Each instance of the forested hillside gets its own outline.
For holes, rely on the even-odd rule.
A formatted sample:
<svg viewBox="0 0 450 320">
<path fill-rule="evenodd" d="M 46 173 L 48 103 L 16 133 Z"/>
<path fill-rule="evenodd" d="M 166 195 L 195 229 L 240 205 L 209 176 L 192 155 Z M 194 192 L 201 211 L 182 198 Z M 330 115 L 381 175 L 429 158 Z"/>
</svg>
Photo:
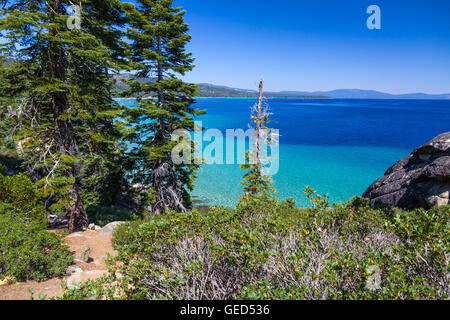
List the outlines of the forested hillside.
<svg viewBox="0 0 450 320">
<path fill-rule="evenodd" d="M 256 91 L 231 88 L 203 83 L 205 84 L 197 84 L 198 88 L 198 92 L 197 97 L 220 98 L 257 98 L 258 94 Z M 319 95 L 307 95 L 291 93 L 278 93 L 274 92 L 265 94 L 265 98 L 287 98 L 310 99 L 327 99 L 327 96 Z M 124 97 L 121 93 L 129 89 L 129 87 L 125 81 L 133 78 L 132 74 L 122 74 L 118 75 L 115 75 L 116 83 L 115 97 Z M 144 83 L 151 83 L 155 80 L 151 78 L 135 78 Z M 136 97 L 137 93 L 129 95 L 132 97 Z M 152 92 L 147 93 L 147 95 L 151 96 Z"/>
</svg>

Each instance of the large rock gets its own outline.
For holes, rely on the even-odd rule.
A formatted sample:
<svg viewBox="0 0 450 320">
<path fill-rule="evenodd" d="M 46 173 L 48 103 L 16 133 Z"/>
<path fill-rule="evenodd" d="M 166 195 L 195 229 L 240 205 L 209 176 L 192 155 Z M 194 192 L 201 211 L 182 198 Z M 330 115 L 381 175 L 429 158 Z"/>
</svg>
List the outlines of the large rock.
<svg viewBox="0 0 450 320">
<path fill-rule="evenodd" d="M 371 199 L 373 206 L 386 205 L 394 207 L 398 207 L 405 210 L 412 210 L 418 208 L 429 208 L 435 206 L 441 206 L 450 204 L 450 131 L 440 135 L 417 149 L 408 157 L 401 160 L 389 169 L 384 176 L 371 185 L 368 190 L 364 193 L 363 197 Z"/>
<path fill-rule="evenodd" d="M 100 231 L 100 235 L 109 235 L 113 234 L 117 227 L 124 223 L 125 222 L 113 222 L 103 227 Z"/>
</svg>

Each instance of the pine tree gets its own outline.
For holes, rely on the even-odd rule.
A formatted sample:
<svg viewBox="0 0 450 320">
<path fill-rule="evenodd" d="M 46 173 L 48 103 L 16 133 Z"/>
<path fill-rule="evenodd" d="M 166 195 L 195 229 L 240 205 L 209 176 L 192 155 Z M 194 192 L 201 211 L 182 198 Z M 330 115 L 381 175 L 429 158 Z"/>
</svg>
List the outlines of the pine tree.
<svg viewBox="0 0 450 320">
<path fill-rule="evenodd" d="M 126 158 L 124 153 L 125 145 L 123 140 L 124 122 L 119 120 L 123 113 L 124 107 L 112 99 L 115 83 L 112 72 L 119 72 L 128 67 L 125 49 L 125 43 L 122 39 L 123 33 L 120 27 L 124 25 L 126 21 L 119 0 L 89 0 L 82 3 L 82 33 L 86 39 L 78 37 L 79 44 L 76 48 L 82 48 L 80 60 L 78 64 L 77 77 L 74 82 L 78 84 L 81 98 L 78 103 L 89 112 L 86 123 L 78 129 L 83 129 L 86 137 L 81 160 L 83 164 L 81 172 L 81 179 L 83 186 L 82 197 L 86 206 L 93 205 L 99 205 L 108 206 L 125 204 L 123 199 L 124 193 L 128 192 L 129 186 L 125 178 L 126 172 Z M 87 96 L 92 101 L 85 101 Z"/>
<path fill-rule="evenodd" d="M 192 203 L 189 195 L 198 165 L 194 164 L 175 164 L 171 157 L 171 153 L 176 143 L 171 140 L 171 135 L 175 130 L 182 129 L 190 131 L 194 130 L 194 117 L 204 112 L 192 107 L 197 89 L 196 85 L 185 83 L 178 77 L 193 69 L 193 59 L 190 53 L 186 52 L 185 47 L 191 38 L 188 33 L 189 27 L 184 21 L 184 12 L 179 8 L 172 7 L 173 0 L 137 0 L 135 5 L 126 3 L 124 7 L 130 25 L 127 32 L 127 36 L 131 43 L 131 58 L 137 78 L 152 78 L 151 83 L 143 83 L 136 80 L 127 81 L 131 88 L 129 94 L 140 94 L 136 108 L 130 108 L 129 113 L 130 125 L 134 128 L 129 140 L 135 147 L 132 151 L 132 156 L 136 164 L 135 182 L 150 187 L 149 193 L 153 195 L 152 211 L 158 215 L 169 209 L 184 212 L 190 208 Z M 153 94 L 154 98 L 144 98 L 144 95 Z"/>
<path fill-rule="evenodd" d="M 112 82 L 109 72 L 110 68 L 117 68 L 120 54 L 117 45 L 120 34 L 111 27 L 120 19 L 119 2 L 114 0 L 88 0 L 80 1 L 83 13 L 80 28 L 72 29 L 67 27 L 69 1 L 61 0 L 5 1 L 1 16 L 0 27 L 7 42 L 2 47 L 2 57 L 10 57 L 12 62 L 2 65 L 4 83 L 0 86 L 2 101 L 2 108 L 9 108 L 14 116 L 17 128 L 15 139 L 19 141 L 21 152 L 28 172 L 41 186 L 52 211 L 64 210 L 69 220 L 69 232 L 79 231 L 87 227 L 88 221 L 82 197 L 83 179 L 82 167 L 89 159 L 93 162 L 97 155 L 120 153 L 117 149 L 120 133 L 114 119 L 121 113 L 120 108 L 111 99 Z"/>
<path fill-rule="evenodd" d="M 244 194 L 255 196 L 261 196 L 265 198 L 275 199 L 272 193 L 276 192 L 272 179 L 263 173 L 264 163 L 266 157 L 263 153 L 261 148 L 264 143 L 271 143 L 274 137 L 270 133 L 270 129 L 266 126 L 269 122 L 269 115 L 267 107 L 263 106 L 264 102 L 263 95 L 264 83 L 262 79 L 259 84 L 259 96 L 258 101 L 254 106 L 252 110 L 252 117 L 251 117 L 255 127 L 255 132 L 253 150 L 246 153 L 246 164 L 241 165 L 241 169 L 248 171 L 244 176 L 244 181 L 240 183 L 244 186 Z"/>
</svg>

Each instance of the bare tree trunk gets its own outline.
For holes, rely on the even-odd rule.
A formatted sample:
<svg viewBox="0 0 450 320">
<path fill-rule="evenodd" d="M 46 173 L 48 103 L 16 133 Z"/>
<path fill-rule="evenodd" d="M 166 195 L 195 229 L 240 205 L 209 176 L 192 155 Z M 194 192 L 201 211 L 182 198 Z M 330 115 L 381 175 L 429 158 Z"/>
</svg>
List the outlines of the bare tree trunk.
<svg viewBox="0 0 450 320">
<path fill-rule="evenodd" d="M 263 122 L 262 115 L 263 117 L 262 112 L 263 90 L 264 84 L 263 80 L 261 80 L 259 86 L 259 97 L 257 107 L 257 114 L 255 120 L 256 127 L 255 132 L 255 141 L 254 162 L 255 164 L 259 164 L 261 161 L 261 140 L 263 136 L 262 129 L 262 120 Z"/>
</svg>

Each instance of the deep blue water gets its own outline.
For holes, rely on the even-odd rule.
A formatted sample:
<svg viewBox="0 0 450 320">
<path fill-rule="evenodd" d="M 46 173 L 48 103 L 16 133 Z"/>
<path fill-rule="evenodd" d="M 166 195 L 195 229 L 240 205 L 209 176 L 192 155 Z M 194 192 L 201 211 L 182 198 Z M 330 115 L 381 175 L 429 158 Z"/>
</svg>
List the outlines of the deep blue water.
<svg viewBox="0 0 450 320">
<path fill-rule="evenodd" d="M 306 206 L 307 202 L 303 192 L 305 186 L 309 185 L 320 193 L 329 195 L 331 202 L 345 201 L 355 195 L 360 195 L 393 164 L 410 153 L 416 148 L 439 134 L 450 130 L 450 100 L 325 100 L 269 99 L 268 103 L 272 113 L 270 127 L 280 129 L 280 171 L 273 177 L 279 198 L 294 197 L 300 206 Z M 198 177 L 193 195 L 196 200 L 212 205 L 234 206 L 242 192 L 241 182 L 243 173 L 237 165 L 204 165 Z M 247 129 L 250 122 L 250 108 L 256 101 L 249 99 L 197 99 L 197 108 L 207 109 L 209 113 L 199 118 L 205 127 L 219 129 L 225 134 L 226 129 Z"/>
</svg>

